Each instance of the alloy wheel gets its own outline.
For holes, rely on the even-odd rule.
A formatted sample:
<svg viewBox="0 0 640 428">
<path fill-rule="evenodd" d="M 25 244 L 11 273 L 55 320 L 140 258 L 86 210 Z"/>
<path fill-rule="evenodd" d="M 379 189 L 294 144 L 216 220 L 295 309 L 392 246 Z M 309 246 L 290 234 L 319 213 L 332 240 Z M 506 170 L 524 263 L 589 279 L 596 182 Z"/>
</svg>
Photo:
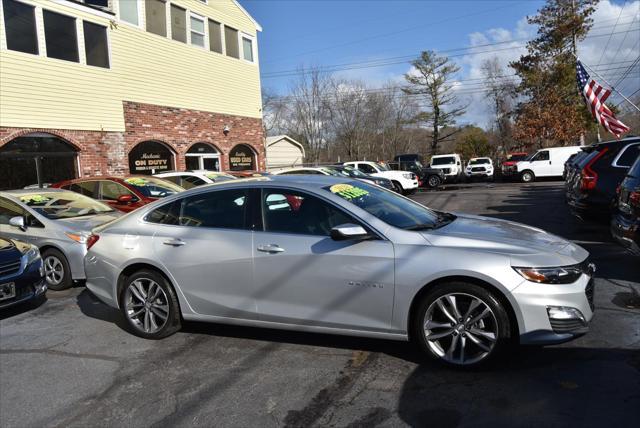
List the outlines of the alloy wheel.
<svg viewBox="0 0 640 428">
<path fill-rule="evenodd" d="M 138 278 L 129 284 L 125 292 L 124 301 L 126 315 L 133 326 L 142 332 L 147 333 L 154 333 L 163 328 L 169 317 L 169 301 L 167 295 L 160 285 L 153 280 L 148 278 Z"/>
<path fill-rule="evenodd" d="M 54 286 L 59 285 L 62 281 L 64 277 L 65 273 L 64 267 L 61 261 L 57 257 L 53 256 L 47 256 L 44 261 L 45 275 L 47 283 Z"/>
<path fill-rule="evenodd" d="M 429 347 L 438 357 L 451 364 L 460 365 L 474 364 L 488 357 L 495 347 L 498 337 L 498 323 L 495 315 L 487 303 L 475 296 L 464 293 L 450 293 L 440 297 L 432 303 L 426 311 L 423 325 L 426 341 Z"/>
</svg>

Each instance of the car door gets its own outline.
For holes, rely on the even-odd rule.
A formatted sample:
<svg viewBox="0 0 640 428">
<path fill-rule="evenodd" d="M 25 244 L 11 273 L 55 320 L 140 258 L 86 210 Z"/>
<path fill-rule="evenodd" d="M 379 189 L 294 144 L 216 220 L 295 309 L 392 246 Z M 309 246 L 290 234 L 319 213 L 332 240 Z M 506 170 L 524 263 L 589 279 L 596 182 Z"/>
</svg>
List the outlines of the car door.
<svg viewBox="0 0 640 428">
<path fill-rule="evenodd" d="M 254 231 L 254 278 L 256 286 L 256 301 L 260 319 L 275 322 L 331 327 L 380 330 L 388 329 L 391 321 L 394 291 L 394 253 L 392 243 L 382 239 L 335 241 L 329 236 L 331 228 L 344 223 L 358 223 L 355 219 L 336 206 L 314 195 L 294 190 L 278 188 L 264 188 L 260 196 L 263 227 Z"/>
<path fill-rule="evenodd" d="M 549 150 L 540 150 L 534 157 L 531 161 L 532 170 L 536 176 L 540 177 L 549 176 L 553 175 Z M 557 175 L 561 175 L 561 173 Z"/>
<path fill-rule="evenodd" d="M 233 189 L 203 192 L 179 199 L 156 209 L 146 217 L 146 221 L 158 224 L 153 239 L 153 256 L 165 266 L 182 291 L 191 308 L 198 314 L 230 318 L 255 318 L 256 307 L 253 295 L 252 250 L 252 232 L 247 222 L 248 204 L 248 189 Z"/>
</svg>

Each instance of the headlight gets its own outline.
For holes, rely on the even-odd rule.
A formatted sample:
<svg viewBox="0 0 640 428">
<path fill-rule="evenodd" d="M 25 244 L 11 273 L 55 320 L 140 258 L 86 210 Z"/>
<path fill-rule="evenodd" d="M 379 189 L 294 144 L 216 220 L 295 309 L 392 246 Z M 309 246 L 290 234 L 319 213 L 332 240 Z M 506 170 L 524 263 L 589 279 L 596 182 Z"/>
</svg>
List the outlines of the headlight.
<svg viewBox="0 0 640 428">
<path fill-rule="evenodd" d="M 385 186 L 386 182 L 383 180 L 375 180 L 375 184 L 382 186 Z"/>
<path fill-rule="evenodd" d="M 529 281 L 548 284 L 567 284 L 572 283 L 579 279 L 583 272 L 580 266 L 576 265 L 576 266 L 541 268 L 515 267 L 514 268 L 522 277 Z"/>
<path fill-rule="evenodd" d="M 38 248 L 34 246 L 33 246 L 27 250 L 24 254 L 23 256 L 26 260 L 26 265 L 29 265 L 34 262 L 40 259 L 41 258 L 40 253 Z"/>
<path fill-rule="evenodd" d="M 411 179 L 411 173 L 403 173 L 402 176 L 406 179 Z"/>
</svg>

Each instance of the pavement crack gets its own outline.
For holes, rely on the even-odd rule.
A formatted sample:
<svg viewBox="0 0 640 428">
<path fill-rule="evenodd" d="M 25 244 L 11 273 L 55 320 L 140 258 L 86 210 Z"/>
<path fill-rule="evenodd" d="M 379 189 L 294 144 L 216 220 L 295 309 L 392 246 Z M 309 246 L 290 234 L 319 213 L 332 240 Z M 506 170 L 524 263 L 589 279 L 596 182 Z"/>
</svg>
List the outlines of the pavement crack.
<svg viewBox="0 0 640 428">
<path fill-rule="evenodd" d="M 5 354 L 40 354 L 67 357 L 86 359 L 105 361 L 116 362 L 120 362 L 119 358 L 103 355 L 83 353 L 76 353 L 56 350 L 50 349 L 11 349 L 7 350 L 0 350 L 0 355 Z"/>
</svg>

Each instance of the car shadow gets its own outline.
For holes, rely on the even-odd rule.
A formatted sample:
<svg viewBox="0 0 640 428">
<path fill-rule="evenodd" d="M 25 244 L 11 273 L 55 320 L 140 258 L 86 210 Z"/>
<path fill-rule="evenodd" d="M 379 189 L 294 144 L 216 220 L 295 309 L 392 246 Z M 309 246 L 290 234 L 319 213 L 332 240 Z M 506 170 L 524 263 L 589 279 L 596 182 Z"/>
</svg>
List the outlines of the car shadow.
<svg viewBox="0 0 640 428">
<path fill-rule="evenodd" d="M 47 300 L 46 295 L 44 295 L 32 300 L 31 300 L 2 309 L 0 309 L 0 320 L 4 320 L 36 309 L 42 306 Z"/>
<path fill-rule="evenodd" d="M 635 418 L 640 400 L 638 390 L 640 375 L 640 350 L 587 348 L 565 348 L 521 347 L 491 366 L 480 370 L 460 370 L 426 364 L 418 365 L 404 382 L 399 398 L 398 417 L 410 426 L 456 426 L 460 425 L 483 426 L 627 426 Z"/>
<path fill-rule="evenodd" d="M 128 332 L 126 323 L 120 311 L 107 305 L 94 296 L 89 290 L 85 289 L 76 297 L 76 303 L 83 314 L 89 317 L 114 324 L 123 330 Z"/>
</svg>

